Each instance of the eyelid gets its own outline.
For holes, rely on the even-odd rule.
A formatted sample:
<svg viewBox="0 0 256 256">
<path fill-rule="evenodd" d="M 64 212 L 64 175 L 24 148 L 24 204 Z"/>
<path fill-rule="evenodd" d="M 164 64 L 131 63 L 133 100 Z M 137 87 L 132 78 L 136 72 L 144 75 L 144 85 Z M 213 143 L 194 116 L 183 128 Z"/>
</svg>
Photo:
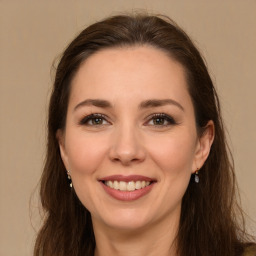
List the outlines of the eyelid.
<svg viewBox="0 0 256 256">
<path fill-rule="evenodd" d="M 82 118 L 79 122 L 80 125 L 86 125 L 87 122 L 93 119 L 94 118 L 101 118 L 110 124 L 110 121 L 109 121 L 107 116 L 103 114 L 99 113 L 94 113 L 87 115 Z M 91 125 L 87 124 L 89 126 L 94 126 L 92 125 Z M 96 124 L 95 126 L 97 126 Z"/>
<path fill-rule="evenodd" d="M 178 124 L 173 117 L 167 114 L 163 113 L 154 113 L 147 117 L 147 119 L 145 123 L 147 126 L 147 124 L 150 126 L 155 126 L 164 127 L 172 125 L 174 125 Z M 152 125 L 148 124 L 152 119 L 154 119 L 155 118 L 162 118 L 168 121 L 170 123 L 163 125 Z"/>
</svg>

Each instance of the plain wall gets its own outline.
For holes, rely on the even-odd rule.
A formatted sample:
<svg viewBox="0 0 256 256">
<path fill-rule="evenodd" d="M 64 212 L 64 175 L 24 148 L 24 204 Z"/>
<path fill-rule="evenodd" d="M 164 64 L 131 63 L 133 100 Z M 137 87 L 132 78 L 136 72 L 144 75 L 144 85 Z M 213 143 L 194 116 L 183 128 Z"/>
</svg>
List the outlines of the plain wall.
<svg viewBox="0 0 256 256">
<path fill-rule="evenodd" d="M 52 80 L 50 69 L 53 61 L 62 51 L 68 42 L 83 28 L 91 23 L 110 15 L 135 9 L 145 9 L 151 12 L 166 14 L 175 20 L 193 38 L 207 60 L 210 72 L 220 95 L 225 122 L 231 138 L 231 145 L 234 155 L 238 180 L 241 190 L 243 206 L 250 217 L 256 220 L 256 170 L 255 166 L 256 124 L 255 112 L 256 104 L 256 0 L 207 1 L 203 0 L 99 0 L 54 0 L 35 1 L 15 0 L 0 0 L 0 133 L 0 168 L 1 172 L 0 183 L 0 228 L 0 256 L 24 256 L 31 255 L 36 232 L 33 227 L 38 228 L 39 218 L 37 192 L 32 196 L 30 213 L 29 208 L 30 197 L 34 192 L 40 177 L 43 165 L 45 142 L 46 111 Z M 255 223 L 250 222 L 249 226 L 255 234 L 256 227 Z"/>
</svg>

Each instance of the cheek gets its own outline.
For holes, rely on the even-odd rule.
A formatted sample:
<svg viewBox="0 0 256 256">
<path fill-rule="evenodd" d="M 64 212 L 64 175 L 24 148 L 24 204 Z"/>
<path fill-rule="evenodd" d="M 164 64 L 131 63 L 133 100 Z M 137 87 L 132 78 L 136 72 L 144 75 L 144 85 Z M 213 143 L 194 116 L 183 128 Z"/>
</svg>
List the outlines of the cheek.
<svg viewBox="0 0 256 256">
<path fill-rule="evenodd" d="M 188 186 L 190 180 L 192 169 L 194 157 L 194 153 L 195 149 L 193 139 L 185 134 L 184 133 L 182 137 L 178 136 L 169 136 L 162 140 L 158 138 L 158 144 L 155 144 L 155 147 L 150 145 L 150 153 L 153 164 L 158 172 L 161 185 L 159 189 L 159 195 L 163 195 L 163 198 L 159 198 L 159 208 L 164 209 L 164 212 L 168 212 L 172 211 L 181 205 L 182 199 Z"/>
<path fill-rule="evenodd" d="M 80 132 L 69 132 L 70 136 L 66 136 L 66 147 L 68 158 L 70 169 L 73 174 L 79 175 L 83 175 L 92 174 L 97 169 L 99 165 L 101 165 L 106 155 L 107 148 L 107 144 L 105 141 L 104 137 L 100 136 L 91 136 L 87 134 Z"/>
<path fill-rule="evenodd" d="M 164 171 L 165 175 L 171 175 L 173 176 L 178 175 L 182 175 L 182 173 L 186 173 L 191 174 L 193 161 L 194 159 L 195 145 L 193 137 L 186 133 L 182 133 L 180 137 L 179 134 L 171 134 L 170 136 L 166 136 L 162 138 L 158 138 L 158 140 L 154 142 L 153 140 L 150 146 L 149 145 L 151 157 L 156 164 Z"/>
<path fill-rule="evenodd" d="M 97 202 L 96 205 L 100 205 L 101 196 L 97 194 L 98 192 L 95 188 L 98 184 L 97 178 L 98 172 L 96 171 L 103 168 L 100 167 L 104 164 L 107 153 L 107 143 L 105 138 L 101 136 L 91 136 L 82 132 L 73 131 L 66 135 L 66 146 L 68 158 L 69 165 L 71 173 L 73 186 L 79 199 L 82 203 L 91 213 L 95 212 L 95 202 Z"/>
</svg>

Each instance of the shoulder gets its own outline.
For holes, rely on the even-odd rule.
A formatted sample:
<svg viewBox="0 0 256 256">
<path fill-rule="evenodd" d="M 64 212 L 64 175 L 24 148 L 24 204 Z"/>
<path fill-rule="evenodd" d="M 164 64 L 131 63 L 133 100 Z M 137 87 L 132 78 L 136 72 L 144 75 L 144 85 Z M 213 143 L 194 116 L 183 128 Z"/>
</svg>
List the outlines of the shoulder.
<svg viewBox="0 0 256 256">
<path fill-rule="evenodd" d="M 252 245 L 251 245 L 247 247 L 246 248 L 244 251 L 245 252 L 241 255 L 244 256 L 256 256 L 256 244 Z"/>
</svg>

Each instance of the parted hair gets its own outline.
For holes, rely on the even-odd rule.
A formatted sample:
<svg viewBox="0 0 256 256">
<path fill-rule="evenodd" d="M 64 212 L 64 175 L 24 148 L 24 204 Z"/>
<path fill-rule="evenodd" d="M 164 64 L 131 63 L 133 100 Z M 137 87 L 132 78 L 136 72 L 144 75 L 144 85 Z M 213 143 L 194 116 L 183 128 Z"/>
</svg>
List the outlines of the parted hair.
<svg viewBox="0 0 256 256">
<path fill-rule="evenodd" d="M 88 57 L 97 52 L 107 48 L 130 47 L 140 45 L 149 45 L 165 52 L 168 56 L 181 64 L 185 72 L 187 84 L 187 88 L 192 100 L 195 113 L 198 136 L 202 135 L 205 127 L 209 120 L 214 121 L 215 131 L 215 138 L 209 156 L 199 173 L 200 183 L 196 185 L 192 176 L 182 201 L 180 222 L 176 240 L 178 256 L 236 256 L 241 255 L 248 238 L 244 230 L 243 213 L 239 205 L 237 190 L 232 157 L 225 136 L 218 97 L 204 60 L 192 41 L 184 31 L 168 17 L 160 15 L 150 15 L 142 13 L 114 16 L 93 24 L 82 31 L 68 46 L 63 53 L 56 69 L 55 79 L 49 105 L 47 149 L 45 163 L 41 179 L 40 193 L 41 203 L 45 214 L 42 226 L 37 237 L 34 249 L 34 256 L 94 256 L 95 242 L 90 213 L 81 203 L 76 195 L 74 189 L 70 189 L 65 168 L 61 158 L 56 133 L 60 128 L 64 131 L 68 106 L 71 82 L 80 66 Z"/>
</svg>

